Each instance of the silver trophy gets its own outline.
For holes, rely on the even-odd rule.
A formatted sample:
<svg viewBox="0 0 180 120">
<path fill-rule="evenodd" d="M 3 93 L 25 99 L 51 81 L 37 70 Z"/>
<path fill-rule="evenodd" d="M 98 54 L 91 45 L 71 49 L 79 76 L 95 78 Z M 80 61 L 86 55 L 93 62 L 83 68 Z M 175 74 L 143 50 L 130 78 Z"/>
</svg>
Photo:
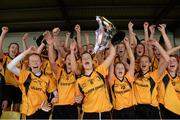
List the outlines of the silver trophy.
<svg viewBox="0 0 180 120">
<path fill-rule="evenodd" d="M 110 42 L 114 45 L 119 44 L 122 40 L 123 42 L 123 40 L 125 36 L 125 32 L 121 31 L 117 31 L 116 27 L 109 21 L 105 18 L 101 16 L 96 16 L 96 21 L 98 22 L 99 26 L 99 27 L 95 32 L 96 38 L 96 42 L 93 53 L 96 53 L 103 50 L 108 47 L 109 42 L 112 41 Z"/>
<path fill-rule="evenodd" d="M 108 47 L 108 45 L 110 41 L 111 39 L 112 41 L 113 36 L 116 32 L 116 29 L 114 25 L 109 21 L 105 18 L 101 16 L 96 16 L 96 21 L 98 22 L 99 26 L 99 27 L 95 32 L 96 37 L 96 41 L 93 53 L 96 53 L 103 50 Z"/>
</svg>

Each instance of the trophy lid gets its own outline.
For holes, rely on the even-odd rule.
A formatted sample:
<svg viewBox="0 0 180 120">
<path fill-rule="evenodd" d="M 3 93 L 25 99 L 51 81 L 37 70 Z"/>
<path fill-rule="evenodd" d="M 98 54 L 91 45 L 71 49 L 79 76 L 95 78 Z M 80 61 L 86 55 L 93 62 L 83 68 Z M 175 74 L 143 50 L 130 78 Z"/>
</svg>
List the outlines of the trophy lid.
<svg viewBox="0 0 180 120">
<path fill-rule="evenodd" d="M 123 42 L 123 40 L 125 36 L 125 32 L 121 31 L 118 31 L 113 37 L 111 41 L 112 44 L 114 45 L 119 44 L 122 40 Z"/>
</svg>

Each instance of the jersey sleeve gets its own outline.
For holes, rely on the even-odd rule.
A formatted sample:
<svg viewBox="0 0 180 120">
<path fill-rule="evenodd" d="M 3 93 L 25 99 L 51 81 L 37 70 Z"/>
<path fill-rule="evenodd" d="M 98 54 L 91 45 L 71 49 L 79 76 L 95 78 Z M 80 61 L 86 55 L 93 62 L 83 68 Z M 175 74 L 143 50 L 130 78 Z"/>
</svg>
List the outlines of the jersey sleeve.
<svg viewBox="0 0 180 120">
<path fill-rule="evenodd" d="M 131 76 L 129 72 L 127 72 L 125 76 L 129 82 L 133 83 L 134 82 L 134 78 L 132 77 Z"/>
<path fill-rule="evenodd" d="M 116 78 L 115 75 L 113 75 L 111 80 L 109 82 L 110 87 L 112 87 L 114 83 Z"/>
<path fill-rule="evenodd" d="M 103 75 L 105 78 L 108 74 L 108 69 L 106 68 L 104 64 L 102 64 L 96 68 L 96 71 Z"/>
<path fill-rule="evenodd" d="M 22 70 L 20 71 L 19 80 L 19 84 L 23 84 L 24 82 L 27 78 L 30 73 L 31 72 L 29 72 L 26 70 Z"/>
<path fill-rule="evenodd" d="M 64 69 L 59 66 L 58 67 L 58 70 L 56 74 L 54 73 L 53 73 L 55 80 L 59 80 L 62 74 L 63 70 Z"/>
<path fill-rule="evenodd" d="M 49 83 L 47 89 L 48 93 L 50 93 L 54 91 L 55 89 L 56 91 L 56 84 L 54 83 L 52 78 L 48 77 L 49 79 Z"/>
<path fill-rule="evenodd" d="M 157 83 L 161 81 L 160 80 L 158 77 L 158 69 L 157 69 L 151 73 L 150 76 L 154 81 L 155 82 Z"/>
</svg>

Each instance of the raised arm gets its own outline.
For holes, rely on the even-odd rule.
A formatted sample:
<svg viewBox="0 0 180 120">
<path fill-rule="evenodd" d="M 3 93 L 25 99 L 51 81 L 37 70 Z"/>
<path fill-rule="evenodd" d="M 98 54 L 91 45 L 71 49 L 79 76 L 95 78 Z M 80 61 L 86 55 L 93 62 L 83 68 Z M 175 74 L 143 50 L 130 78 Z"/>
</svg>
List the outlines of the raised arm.
<svg viewBox="0 0 180 120">
<path fill-rule="evenodd" d="M 7 66 L 8 69 L 13 73 L 18 76 L 20 75 L 20 71 L 20 70 L 22 70 L 15 66 L 25 57 L 25 56 L 31 53 L 36 52 L 36 50 L 35 46 L 32 46 L 26 50 L 12 60 Z"/>
<path fill-rule="evenodd" d="M 150 39 L 149 37 L 150 41 L 152 39 L 154 39 L 155 31 L 155 29 L 156 25 L 150 25 L 149 27 L 150 35 Z M 154 55 L 153 46 L 150 44 L 148 44 L 148 49 L 147 47 L 148 51 L 148 55 L 151 59 Z"/>
<path fill-rule="evenodd" d="M 149 35 L 148 31 L 149 23 L 148 22 L 144 22 L 144 39 L 145 43 L 144 41 L 145 49 L 145 55 L 148 55 L 148 46 L 147 42 L 149 39 Z"/>
<path fill-rule="evenodd" d="M 135 64 L 135 59 L 133 53 L 129 44 L 129 41 L 127 37 L 125 37 L 124 42 L 127 49 L 127 50 L 130 60 L 129 70 L 128 70 L 132 78 L 134 78 L 134 72 L 135 66 L 134 68 Z"/>
<path fill-rule="evenodd" d="M 89 33 L 87 32 L 85 32 L 85 36 L 87 48 L 86 49 L 87 51 L 90 47 L 90 40 Z"/>
<path fill-rule="evenodd" d="M 54 40 L 51 34 L 49 33 L 51 32 L 47 32 L 45 35 L 45 38 L 48 44 L 48 49 L 49 47 L 48 51 L 48 55 L 51 68 L 52 71 L 56 76 L 58 71 L 58 66 L 56 62 L 55 61 L 54 53 L 53 50 L 54 50 L 53 46 Z"/>
<path fill-rule="evenodd" d="M 27 43 L 27 42 L 29 35 L 28 33 L 25 33 L 22 38 L 23 48 L 24 51 L 28 48 Z"/>
<path fill-rule="evenodd" d="M 114 46 L 110 43 L 110 54 L 109 55 L 102 64 L 104 64 L 106 68 L 107 69 L 108 69 L 114 59 L 116 54 L 116 50 Z"/>
<path fill-rule="evenodd" d="M 155 40 L 150 40 L 151 44 L 155 46 L 156 48 L 157 46 L 157 48 L 161 54 L 162 56 L 165 60 L 165 61 L 169 61 L 169 57 L 166 52 L 161 46 L 158 42 L 158 41 L 154 39 Z"/>
<path fill-rule="evenodd" d="M 75 50 L 76 45 L 75 41 L 73 41 L 70 46 L 71 56 L 71 65 L 72 73 L 73 71 L 76 75 L 80 75 L 80 69 L 79 71 L 78 67 L 75 57 L 74 52 L 74 48 Z"/>
<path fill-rule="evenodd" d="M 3 44 L 5 36 L 6 35 L 8 31 L 8 27 L 2 27 L 2 32 L 0 38 L 0 56 L 1 60 L 3 56 Z"/>
<path fill-rule="evenodd" d="M 58 47 L 61 46 L 60 43 L 61 39 L 60 36 L 60 32 L 61 32 L 60 28 L 57 27 L 52 30 L 52 34 L 54 41 L 53 39 L 54 42 L 53 43 L 56 49 L 60 48 Z"/>
<path fill-rule="evenodd" d="M 75 29 L 75 30 L 77 34 L 77 38 L 78 48 L 81 54 L 82 50 L 82 45 L 81 34 L 81 30 L 80 25 L 77 24 L 74 29 Z"/>
<path fill-rule="evenodd" d="M 112 62 L 109 68 L 108 81 L 110 84 L 112 79 L 113 78 L 114 72 L 114 62 Z"/>
<path fill-rule="evenodd" d="M 165 24 L 159 24 L 158 30 L 160 31 L 164 39 L 165 44 L 166 48 L 166 50 L 168 50 L 172 49 L 172 45 L 168 36 L 169 35 L 167 35 L 165 30 L 166 26 Z"/>
<path fill-rule="evenodd" d="M 148 22 L 144 22 L 144 26 L 143 24 L 144 28 L 144 39 L 145 41 L 149 40 L 149 35 L 148 31 L 149 23 Z"/>
<path fill-rule="evenodd" d="M 153 25 L 150 25 L 149 28 L 150 34 L 150 38 L 148 39 L 154 39 L 155 31 L 155 27 L 157 26 Z"/>
<path fill-rule="evenodd" d="M 157 48 L 162 56 L 162 57 L 159 62 L 158 67 L 158 78 L 160 78 L 160 77 L 166 68 L 170 59 L 169 55 L 166 53 L 166 52 L 157 41 L 158 40 L 151 40 L 149 41 L 150 43 L 151 44 Z"/>
<path fill-rule="evenodd" d="M 67 52 L 69 49 L 69 40 L 71 33 L 69 32 L 66 33 L 65 43 L 64 47 Z"/>
<path fill-rule="evenodd" d="M 169 55 L 173 54 L 177 51 L 180 50 L 180 45 L 178 46 L 173 48 L 167 51 L 168 56 Z"/>
<path fill-rule="evenodd" d="M 86 32 L 85 33 L 86 45 L 88 46 L 90 43 L 89 34 L 90 33 Z"/>
<path fill-rule="evenodd" d="M 133 47 L 131 48 L 136 48 L 134 46 L 138 45 L 137 44 L 136 38 L 135 37 L 135 33 L 133 32 L 133 28 L 134 24 L 130 21 L 128 24 L 129 37 L 130 45 Z"/>
</svg>

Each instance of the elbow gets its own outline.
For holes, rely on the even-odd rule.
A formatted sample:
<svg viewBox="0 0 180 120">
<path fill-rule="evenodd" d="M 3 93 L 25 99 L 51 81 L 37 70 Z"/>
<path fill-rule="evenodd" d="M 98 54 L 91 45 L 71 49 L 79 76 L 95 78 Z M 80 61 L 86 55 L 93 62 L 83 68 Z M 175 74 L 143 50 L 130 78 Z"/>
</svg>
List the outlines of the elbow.
<svg viewBox="0 0 180 120">
<path fill-rule="evenodd" d="M 171 61 L 170 60 L 170 57 L 169 56 L 164 60 L 167 62 Z"/>
<path fill-rule="evenodd" d="M 164 60 L 166 63 L 170 61 L 170 57 L 169 56 L 165 56 L 167 57 L 164 57 Z"/>
<path fill-rule="evenodd" d="M 10 64 L 7 65 L 8 70 L 12 72 L 13 68 L 14 67 Z"/>
</svg>

